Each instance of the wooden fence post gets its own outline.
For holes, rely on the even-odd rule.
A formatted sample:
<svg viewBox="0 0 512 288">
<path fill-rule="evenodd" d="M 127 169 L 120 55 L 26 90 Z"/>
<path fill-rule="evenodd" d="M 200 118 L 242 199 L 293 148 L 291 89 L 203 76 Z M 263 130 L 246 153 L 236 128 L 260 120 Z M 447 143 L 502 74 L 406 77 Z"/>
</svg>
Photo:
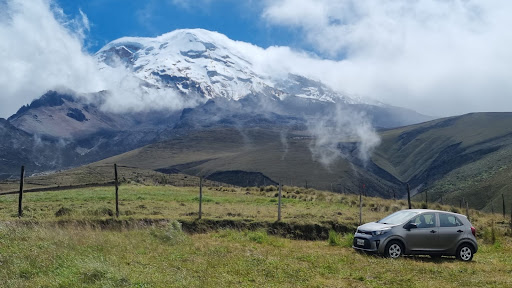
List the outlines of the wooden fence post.
<svg viewBox="0 0 512 288">
<path fill-rule="evenodd" d="M 428 192 L 429 191 L 425 190 L 425 199 L 426 207 L 428 210 Z"/>
<path fill-rule="evenodd" d="M 278 222 L 281 221 L 281 202 L 282 192 L 282 188 L 281 183 L 277 184 L 279 185 L 278 196 Z"/>
<path fill-rule="evenodd" d="M 407 187 L 408 203 L 408 208 L 411 209 L 411 204 L 410 191 L 410 187 L 409 183 L 407 183 Z"/>
<path fill-rule="evenodd" d="M 117 164 L 114 164 L 115 180 L 115 200 L 116 216 L 118 219 L 119 215 L 119 203 L 118 190 L 119 182 L 118 184 L 118 179 Z"/>
<path fill-rule="evenodd" d="M 308 183 L 306 178 L 305 183 L 305 188 L 308 189 Z"/>
<path fill-rule="evenodd" d="M 362 225 L 362 189 L 359 196 L 360 203 L 358 204 L 360 204 L 359 207 L 359 225 Z"/>
<path fill-rule="evenodd" d="M 502 209 L 504 220 L 506 217 L 506 213 L 505 200 L 503 192 L 502 195 L 502 200 L 503 204 Z"/>
<path fill-rule="evenodd" d="M 201 219 L 202 217 L 202 195 L 203 197 L 202 192 L 202 184 L 203 178 L 201 175 L 200 179 L 199 192 L 199 210 L 198 219 Z"/>
<path fill-rule="evenodd" d="M 23 194 L 24 176 L 25 172 L 25 168 L 23 165 L 21 168 L 20 186 L 19 195 L 18 212 L 18 217 L 21 218 L 23 214 L 22 205 Z"/>
<path fill-rule="evenodd" d="M 469 211 L 469 205 L 467 201 L 466 204 L 466 214 L 468 221 L 470 220 Z"/>
</svg>

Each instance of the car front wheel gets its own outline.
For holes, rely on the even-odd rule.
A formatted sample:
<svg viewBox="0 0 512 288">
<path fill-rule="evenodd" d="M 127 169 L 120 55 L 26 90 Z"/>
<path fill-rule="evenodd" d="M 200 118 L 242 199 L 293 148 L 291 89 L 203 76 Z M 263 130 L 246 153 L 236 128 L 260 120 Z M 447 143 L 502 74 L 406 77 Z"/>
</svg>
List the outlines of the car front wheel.
<svg viewBox="0 0 512 288">
<path fill-rule="evenodd" d="M 400 242 L 396 241 L 392 241 L 386 245 L 385 254 L 386 257 L 394 259 L 401 257 L 403 255 L 404 251 L 403 245 Z"/>
<path fill-rule="evenodd" d="M 457 255 L 456 255 L 459 260 L 466 261 L 471 261 L 473 257 L 473 251 L 472 247 L 468 244 L 461 244 L 457 250 Z"/>
</svg>

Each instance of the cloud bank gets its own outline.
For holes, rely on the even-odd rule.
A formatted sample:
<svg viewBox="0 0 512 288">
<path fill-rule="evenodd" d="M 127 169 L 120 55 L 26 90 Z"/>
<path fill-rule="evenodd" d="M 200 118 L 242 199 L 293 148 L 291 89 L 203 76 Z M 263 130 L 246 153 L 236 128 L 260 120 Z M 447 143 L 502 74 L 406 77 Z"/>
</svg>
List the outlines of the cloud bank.
<svg viewBox="0 0 512 288">
<path fill-rule="evenodd" d="M 288 27 L 303 35 L 306 42 L 314 47 L 321 54 L 337 61 L 316 61 L 309 73 L 319 76 L 323 74 L 328 84 L 351 94 L 376 97 L 385 102 L 414 109 L 433 115 L 448 115 L 478 111 L 512 111 L 512 73 L 508 65 L 512 62 L 512 33 L 508 32 L 512 24 L 512 2 L 496 0 L 477 1 L 467 0 L 434 1 L 428 0 L 277 0 L 267 2 L 261 17 L 270 24 Z"/>
<path fill-rule="evenodd" d="M 0 3 L 0 58 L 0 70 L 2 74 L 0 78 L 0 117 L 7 117 L 14 113 L 21 106 L 40 96 L 50 89 L 64 86 L 80 92 L 92 92 L 104 89 L 103 80 L 98 76 L 96 62 L 88 55 L 82 51 L 82 41 L 89 28 L 87 17 L 82 13 L 82 19 L 68 19 L 56 5 L 52 7 L 50 1 L 38 0 L 31 1 L 15 0 L 8 0 Z"/>
<path fill-rule="evenodd" d="M 512 25 L 512 2 L 497 0 L 476 1 L 466 0 L 433 1 L 428 0 L 277 0 L 260 2 L 251 6 L 267 25 L 286 27 L 298 33 L 315 52 L 299 51 L 289 47 L 270 47 L 265 49 L 250 45 L 237 45 L 243 54 L 251 55 L 256 70 L 277 76 L 295 73 L 319 80 L 350 96 L 371 97 L 390 104 L 414 109 L 425 114 L 441 116 L 480 111 L 512 111 L 512 72 L 508 66 L 512 61 L 512 34 L 507 31 Z M 0 68 L 3 75 L 0 79 L 0 117 L 8 117 L 20 107 L 49 90 L 62 86 L 81 92 L 92 92 L 107 89 L 115 92 L 115 103 L 127 103 L 116 108 L 156 107 L 159 99 L 132 89 L 130 76 L 121 71 L 119 75 L 99 73 L 94 58 L 82 49 L 91 24 L 83 10 L 74 18 L 69 18 L 52 0 L 6 0 L 0 2 Z M 181 100 L 175 100 L 169 108 L 182 108 Z M 165 99 L 174 100 L 172 93 L 164 93 Z M 208 5 L 215 5 L 216 1 L 207 0 Z M 176 4 L 182 1 L 168 0 Z"/>
</svg>

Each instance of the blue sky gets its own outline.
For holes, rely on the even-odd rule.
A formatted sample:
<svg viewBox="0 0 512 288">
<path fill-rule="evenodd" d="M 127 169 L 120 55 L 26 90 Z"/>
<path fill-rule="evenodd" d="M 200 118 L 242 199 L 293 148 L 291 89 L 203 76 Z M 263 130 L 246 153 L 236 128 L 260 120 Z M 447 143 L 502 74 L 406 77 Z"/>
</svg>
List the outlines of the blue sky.
<svg viewBox="0 0 512 288">
<path fill-rule="evenodd" d="M 112 40 L 125 36 L 154 37 L 177 29 L 188 28 L 200 28 L 220 32 L 232 39 L 251 43 L 264 48 L 271 46 L 289 46 L 312 51 L 313 49 L 302 40 L 296 29 L 274 25 L 270 25 L 262 19 L 261 15 L 263 8 L 262 1 L 240 1 L 234 0 L 204 1 L 159 1 L 155 0 L 145 1 L 105 0 L 59 0 L 55 2 L 62 8 L 64 13 L 71 17 L 78 17 L 81 11 L 86 14 L 91 24 L 90 30 L 85 40 L 85 46 L 88 51 L 93 53 Z"/>
</svg>

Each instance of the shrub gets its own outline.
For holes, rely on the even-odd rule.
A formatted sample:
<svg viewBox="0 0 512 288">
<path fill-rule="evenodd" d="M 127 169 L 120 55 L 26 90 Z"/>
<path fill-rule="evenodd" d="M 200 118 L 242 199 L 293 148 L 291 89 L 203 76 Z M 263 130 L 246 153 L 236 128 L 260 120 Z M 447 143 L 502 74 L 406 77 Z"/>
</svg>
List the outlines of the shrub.
<svg viewBox="0 0 512 288">
<path fill-rule="evenodd" d="M 398 205 L 393 205 L 391 206 L 391 210 L 392 212 L 396 212 L 402 209 L 401 208 L 399 205 Z"/>
<path fill-rule="evenodd" d="M 497 234 L 496 236 L 496 231 L 495 227 L 494 222 L 493 220 L 490 225 L 482 230 L 482 237 L 485 243 L 494 244 L 496 243 Z"/>
<path fill-rule="evenodd" d="M 184 233 L 182 229 L 182 224 L 176 220 L 173 220 L 166 225 L 168 226 L 164 229 L 156 229 L 151 232 L 152 235 L 157 238 L 161 240 L 170 244 L 176 244 L 181 242 L 185 240 L 186 239 L 186 235 Z"/>
<path fill-rule="evenodd" d="M 343 237 L 343 239 L 342 243 L 343 247 L 351 248 L 353 244 L 354 238 L 354 234 L 350 233 L 346 233 Z"/>
<path fill-rule="evenodd" d="M 325 194 L 323 193 L 318 193 L 316 200 L 325 202 L 326 200 L 327 202 L 327 198 Z"/>
<path fill-rule="evenodd" d="M 252 232 L 247 232 L 247 235 L 248 239 L 252 241 L 260 244 L 267 243 L 269 240 L 268 234 L 264 231 L 255 231 L 257 232 L 250 231 Z"/>
<path fill-rule="evenodd" d="M 451 212 L 456 213 L 460 213 L 460 210 L 457 208 L 452 206 L 450 209 Z"/>
<path fill-rule="evenodd" d="M 61 207 L 55 214 L 56 217 L 66 216 L 71 214 L 72 210 L 69 208 L 65 207 Z"/>
<path fill-rule="evenodd" d="M 113 216 L 114 214 L 113 210 L 109 208 L 103 207 L 104 208 L 99 208 L 93 211 L 90 211 L 90 215 L 91 214 L 95 216 Z"/>
<path fill-rule="evenodd" d="M 340 235 L 335 231 L 334 230 L 330 230 L 329 232 L 329 236 L 328 241 L 329 245 L 334 246 L 341 246 L 341 242 Z"/>
</svg>

